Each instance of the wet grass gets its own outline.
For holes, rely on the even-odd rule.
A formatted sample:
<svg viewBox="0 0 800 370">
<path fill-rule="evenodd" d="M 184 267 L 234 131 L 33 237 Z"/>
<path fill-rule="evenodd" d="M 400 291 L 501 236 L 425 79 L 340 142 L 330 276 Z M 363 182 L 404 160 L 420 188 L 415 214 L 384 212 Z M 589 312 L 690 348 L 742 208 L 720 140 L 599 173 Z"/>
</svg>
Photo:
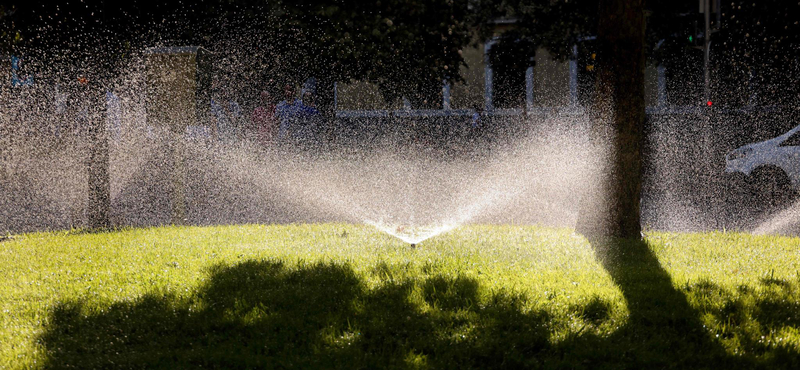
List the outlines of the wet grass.
<svg viewBox="0 0 800 370">
<path fill-rule="evenodd" d="M 0 368 L 589 368 L 799 368 L 800 362 L 800 239 L 725 233 L 685 234 L 649 233 L 646 242 L 591 242 L 567 230 L 510 226 L 470 226 L 430 239 L 413 248 L 364 225 L 315 225 L 199 227 L 171 227 L 86 233 L 72 232 L 17 235 L 0 243 Z"/>
</svg>

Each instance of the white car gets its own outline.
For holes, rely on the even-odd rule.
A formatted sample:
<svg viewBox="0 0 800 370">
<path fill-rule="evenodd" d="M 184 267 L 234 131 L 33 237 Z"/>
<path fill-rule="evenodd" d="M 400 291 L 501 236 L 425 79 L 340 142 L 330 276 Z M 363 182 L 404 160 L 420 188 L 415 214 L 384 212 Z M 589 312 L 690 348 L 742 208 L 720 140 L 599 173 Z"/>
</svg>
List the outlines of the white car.
<svg viewBox="0 0 800 370">
<path fill-rule="evenodd" d="M 755 191 L 771 193 L 794 193 L 800 190 L 800 126 L 797 126 L 784 134 L 772 139 L 742 146 L 726 154 L 726 167 L 725 172 L 731 174 L 744 174 L 751 185 L 757 186 Z"/>
</svg>

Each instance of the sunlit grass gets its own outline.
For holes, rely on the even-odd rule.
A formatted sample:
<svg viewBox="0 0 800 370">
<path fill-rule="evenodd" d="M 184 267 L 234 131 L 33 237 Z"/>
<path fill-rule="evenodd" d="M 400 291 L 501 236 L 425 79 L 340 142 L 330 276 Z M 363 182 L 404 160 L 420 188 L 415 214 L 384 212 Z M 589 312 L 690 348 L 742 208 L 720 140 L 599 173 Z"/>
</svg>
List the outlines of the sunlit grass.
<svg viewBox="0 0 800 370">
<path fill-rule="evenodd" d="M 701 367 L 723 364 L 739 368 L 796 366 L 800 352 L 800 239 L 727 233 L 678 234 L 649 232 L 646 243 L 591 243 L 570 230 L 525 226 L 468 226 L 428 240 L 414 248 L 368 226 L 343 224 L 301 225 L 270 226 L 169 227 L 97 233 L 70 232 L 26 234 L 0 242 L 0 368 L 54 367 L 105 368 L 128 362 L 133 367 L 367 367 L 433 368 L 479 367 L 570 367 L 574 368 Z"/>
</svg>

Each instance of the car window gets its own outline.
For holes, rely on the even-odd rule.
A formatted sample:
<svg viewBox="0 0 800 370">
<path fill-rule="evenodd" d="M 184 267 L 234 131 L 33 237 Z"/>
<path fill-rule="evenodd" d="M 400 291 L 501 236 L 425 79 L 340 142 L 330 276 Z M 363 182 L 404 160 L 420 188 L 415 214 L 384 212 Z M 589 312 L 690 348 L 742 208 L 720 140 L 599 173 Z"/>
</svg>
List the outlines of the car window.
<svg viewBox="0 0 800 370">
<path fill-rule="evenodd" d="M 780 146 L 800 146 L 800 131 L 799 131 L 792 135 L 781 143 Z"/>
</svg>

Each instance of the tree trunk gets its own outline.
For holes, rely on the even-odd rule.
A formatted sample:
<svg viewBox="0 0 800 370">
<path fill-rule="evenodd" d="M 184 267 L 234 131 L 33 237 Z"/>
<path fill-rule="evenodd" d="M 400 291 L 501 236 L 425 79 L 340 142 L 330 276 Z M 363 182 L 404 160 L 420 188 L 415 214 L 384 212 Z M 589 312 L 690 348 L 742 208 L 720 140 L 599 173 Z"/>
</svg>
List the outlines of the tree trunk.
<svg viewBox="0 0 800 370">
<path fill-rule="evenodd" d="M 100 89 L 90 89 L 87 94 L 87 104 L 89 136 L 88 178 L 88 224 L 91 229 L 102 229 L 110 226 L 110 191 L 108 134 L 105 122 L 105 99 Z"/>
<path fill-rule="evenodd" d="M 600 0 L 597 42 L 595 103 L 593 128 L 603 155 L 597 180 L 582 207 L 580 232 L 589 236 L 641 238 L 640 204 L 642 183 L 642 170 L 643 128 L 645 121 L 644 82 L 644 38 L 645 24 L 643 0 Z"/>
</svg>

